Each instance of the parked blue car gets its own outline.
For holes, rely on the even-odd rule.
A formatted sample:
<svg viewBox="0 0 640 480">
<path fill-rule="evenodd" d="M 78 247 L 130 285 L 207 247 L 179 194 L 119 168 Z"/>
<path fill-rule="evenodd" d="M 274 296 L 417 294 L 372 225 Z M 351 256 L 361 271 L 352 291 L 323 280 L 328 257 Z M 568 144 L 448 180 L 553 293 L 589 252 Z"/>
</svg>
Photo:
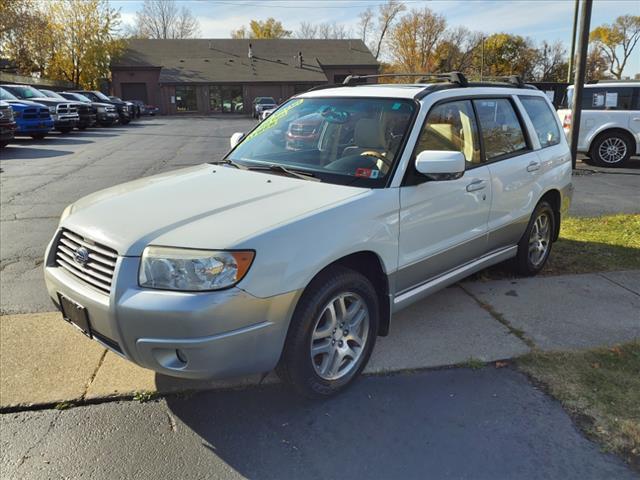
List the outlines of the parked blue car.
<svg viewBox="0 0 640 480">
<path fill-rule="evenodd" d="M 35 102 L 17 99 L 14 95 L 0 87 L 0 99 L 11 105 L 14 117 L 17 127 L 15 134 L 17 136 L 30 136 L 35 139 L 43 139 L 54 127 L 54 121 L 52 118 L 48 107 Z"/>
</svg>

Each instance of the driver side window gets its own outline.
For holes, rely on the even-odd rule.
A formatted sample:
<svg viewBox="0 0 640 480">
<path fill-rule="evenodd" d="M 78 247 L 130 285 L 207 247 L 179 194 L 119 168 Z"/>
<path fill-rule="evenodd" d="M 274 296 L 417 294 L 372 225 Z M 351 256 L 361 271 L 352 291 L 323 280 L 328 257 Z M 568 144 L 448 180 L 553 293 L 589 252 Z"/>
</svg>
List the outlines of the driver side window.
<svg viewBox="0 0 640 480">
<path fill-rule="evenodd" d="M 458 151 L 463 152 L 468 166 L 481 164 L 481 159 L 478 135 L 478 130 L 472 105 L 470 101 L 465 100 L 445 103 L 433 107 L 428 114 L 415 150 L 415 155 L 425 150 Z"/>
</svg>

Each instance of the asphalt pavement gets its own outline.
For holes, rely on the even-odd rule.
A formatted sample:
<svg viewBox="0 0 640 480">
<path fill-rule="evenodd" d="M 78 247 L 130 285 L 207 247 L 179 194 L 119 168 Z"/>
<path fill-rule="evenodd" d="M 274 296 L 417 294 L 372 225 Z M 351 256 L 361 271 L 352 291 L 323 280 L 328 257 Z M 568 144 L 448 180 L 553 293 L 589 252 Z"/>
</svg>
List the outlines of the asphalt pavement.
<svg viewBox="0 0 640 480">
<path fill-rule="evenodd" d="M 211 478 L 220 479 L 252 478 L 261 479 L 506 479 L 627 479 L 638 478 L 615 456 L 602 452 L 598 446 L 582 436 L 559 404 L 531 385 L 523 375 L 506 368 L 489 367 L 479 370 L 451 369 L 406 375 L 365 377 L 339 397 L 315 402 L 300 399 L 278 385 L 234 391 L 198 394 L 187 398 L 173 397 L 148 403 L 109 403 L 59 411 L 53 410 L 7 414 L 0 417 L 2 478 L 9 479 L 89 478 L 93 480 L 170 478 L 183 480 Z"/>
</svg>

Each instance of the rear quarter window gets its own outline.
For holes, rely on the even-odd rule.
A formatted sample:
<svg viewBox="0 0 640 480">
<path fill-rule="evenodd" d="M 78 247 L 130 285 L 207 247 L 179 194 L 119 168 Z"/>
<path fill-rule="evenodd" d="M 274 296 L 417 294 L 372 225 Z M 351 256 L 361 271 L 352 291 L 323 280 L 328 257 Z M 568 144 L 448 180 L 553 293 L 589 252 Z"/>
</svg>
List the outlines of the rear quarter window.
<svg viewBox="0 0 640 480">
<path fill-rule="evenodd" d="M 629 87 L 617 87 L 601 86 L 603 87 L 584 88 L 583 93 L 582 106 L 584 110 L 631 110 L 633 102 L 633 88 Z"/>
<path fill-rule="evenodd" d="M 551 109 L 545 99 L 537 96 L 520 96 L 520 100 L 534 127 L 535 132 L 538 138 L 542 148 L 559 144 L 560 142 L 560 130 L 558 126 L 556 114 Z"/>
</svg>

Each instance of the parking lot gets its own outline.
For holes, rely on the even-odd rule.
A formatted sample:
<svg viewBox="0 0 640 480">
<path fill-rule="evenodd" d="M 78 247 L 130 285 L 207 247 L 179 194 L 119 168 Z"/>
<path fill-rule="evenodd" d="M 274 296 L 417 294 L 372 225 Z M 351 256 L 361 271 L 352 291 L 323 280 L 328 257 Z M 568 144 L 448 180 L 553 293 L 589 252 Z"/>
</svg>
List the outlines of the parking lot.
<svg viewBox="0 0 640 480">
<path fill-rule="evenodd" d="M 67 135 L 53 134 L 44 140 L 18 139 L 0 152 L 1 228 L 1 286 L 3 293 L 0 305 L 2 314 L 52 311 L 52 305 L 45 292 L 41 266 L 44 249 L 54 232 L 60 215 L 64 207 L 85 195 L 126 181 L 220 158 L 227 151 L 231 134 L 237 131 L 248 131 L 256 122 L 248 118 L 162 117 L 139 121 L 128 125 L 77 132 Z M 594 215 L 617 212 L 631 213 L 640 211 L 640 205 L 636 199 L 640 161 L 635 160 L 628 169 L 607 170 L 580 164 L 580 170 L 574 178 L 576 190 L 571 214 Z"/>
</svg>

